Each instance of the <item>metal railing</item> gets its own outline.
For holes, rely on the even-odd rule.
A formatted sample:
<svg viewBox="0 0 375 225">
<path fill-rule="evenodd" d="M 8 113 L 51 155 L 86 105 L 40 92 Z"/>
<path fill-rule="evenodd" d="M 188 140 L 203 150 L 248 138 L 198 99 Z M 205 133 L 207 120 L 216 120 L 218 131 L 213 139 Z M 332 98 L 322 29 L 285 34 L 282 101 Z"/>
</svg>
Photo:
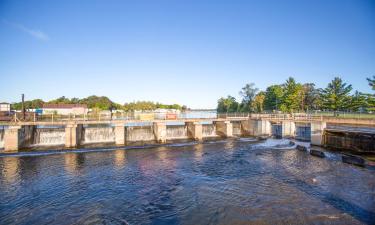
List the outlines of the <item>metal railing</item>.
<svg viewBox="0 0 375 225">
<path fill-rule="evenodd" d="M 281 113 L 263 113 L 259 114 L 251 113 L 217 113 L 213 112 L 203 113 L 197 113 L 195 112 L 191 113 L 187 112 L 175 114 L 171 113 L 143 112 L 141 113 L 127 112 L 119 112 L 110 114 L 108 113 L 104 114 L 100 113 L 90 114 L 71 114 L 67 115 L 51 114 L 44 114 L 40 115 L 34 114 L 29 114 L 24 120 L 21 114 L 16 113 L 11 117 L 11 119 L 0 121 L 0 124 L 26 122 L 52 122 L 87 121 L 105 121 L 128 120 L 150 121 L 155 120 L 173 120 L 196 119 L 224 119 L 247 118 L 258 119 L 283 120 L 308 121 L 320 121 L 330 119 L 366 119 L 375 120 L 375 114 L 361 114 L 336 112 L 306 113 L 285 114 Z"/>
</svg>

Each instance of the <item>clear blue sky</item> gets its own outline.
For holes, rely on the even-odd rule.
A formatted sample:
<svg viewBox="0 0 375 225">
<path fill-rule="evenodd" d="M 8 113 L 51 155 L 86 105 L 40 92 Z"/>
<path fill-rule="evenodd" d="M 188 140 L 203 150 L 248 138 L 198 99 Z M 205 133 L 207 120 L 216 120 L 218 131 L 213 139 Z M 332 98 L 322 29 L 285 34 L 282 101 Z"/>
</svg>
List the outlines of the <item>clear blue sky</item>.
<svg viewBox="0 0 375 225">
<path fill-rule="evenodd" d="M 245 83 L 254 82 L 258 88 L 263 89 L 269 85 L 281 83 L 291 75 L 301 82 L 313 82 L 323 88 L 334 76 L 339 75 L 356 89 L 365 92 L 371 92 L 365 79 L 375 74 L 375 1 L 345 0 L 279 1 L 159 1 L 155 0 L 145 1 L 95 1 L 91 0 L 35 1 L 0 0 L 0 101 L 19 101 L 21 93 L 25 93 L 27 99 L 40 98 L 48 100 L 61 96 L 72 97 L 85 97 L 92 94 L 105 95 L 119 103 L 137 100 L 149 100 L 167 103 L 181 103 L 193 108 L 214 108 L 218 98 L 230 94 L 238 98 L 238 92 Z"/>
</svg>

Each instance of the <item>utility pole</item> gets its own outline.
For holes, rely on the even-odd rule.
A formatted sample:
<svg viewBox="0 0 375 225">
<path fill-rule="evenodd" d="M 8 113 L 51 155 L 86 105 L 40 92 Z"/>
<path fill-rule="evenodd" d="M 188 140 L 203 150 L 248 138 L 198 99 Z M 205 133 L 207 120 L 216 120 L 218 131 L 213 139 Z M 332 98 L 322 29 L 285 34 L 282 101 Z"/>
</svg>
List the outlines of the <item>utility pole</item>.
<svg viewBox="0 0 375 225">
<path fill-rule="evenodd" d="M 24 94 L 22 94 L 22 111 L 23 119 L 24 121 L 26 116 L 25 115 L 26 113 L 24 101 Z"/>
</svg>

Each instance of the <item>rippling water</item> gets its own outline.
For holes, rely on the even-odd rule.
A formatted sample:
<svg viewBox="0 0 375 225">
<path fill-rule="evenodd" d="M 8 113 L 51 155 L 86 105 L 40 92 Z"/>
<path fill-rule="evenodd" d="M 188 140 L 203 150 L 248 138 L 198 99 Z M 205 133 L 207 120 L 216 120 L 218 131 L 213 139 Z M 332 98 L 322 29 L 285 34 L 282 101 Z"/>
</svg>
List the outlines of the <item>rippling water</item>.
<svg viewBox="0 0 375 225">
<path fill-rule="evenodd" d="M 140 149 L 121 149 L 110 151 L 103 151 L 9 157 L 0 157 L 0 224 L 236 224 L 375 224 L 375 171 L 344 164 L 336 160 L 317 158 L 289 147 L 287 140 L 269 140 L 265 142 L 255 142 L 251 139 L 242 139 L 238 141 L 215 142 L 202 144 L 183 144 Z"/>
</svg>

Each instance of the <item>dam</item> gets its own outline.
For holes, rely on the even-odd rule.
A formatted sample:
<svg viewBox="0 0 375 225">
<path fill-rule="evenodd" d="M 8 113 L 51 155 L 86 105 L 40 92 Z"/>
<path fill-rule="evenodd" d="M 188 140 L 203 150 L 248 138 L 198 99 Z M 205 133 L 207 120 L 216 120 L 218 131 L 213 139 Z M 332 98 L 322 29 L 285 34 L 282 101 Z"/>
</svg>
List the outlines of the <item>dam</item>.
<svg viewBox="0 0 375 225">
<path fill-rule="evenodd" d="M 297 140 L 311 142 L 312 145 L 327 147 L 334 149 L 352 149 L 369 153 L 375 153 L 375 129 L 359 130 L 352 130 L 345 126 L 357 127 L 362 126 L 375 127 L 375 120 L 359 120 L 332 118 L 315 118 L 278 116 L 250 115 L 251 116 L 220 118 L 186 119 L 168 120 L 152 120 L 148 121 L 132 120 L 111 120 L 91 121 L 79 120 L 57 121 L 17 122 L 0 126 L 0 152 L 12 152 L 27 149 L 39 149 L 48 148 L 71 149 L 94 145 L 118 146 L 160 144 L 193 140 L 199 142 L 212 139 L 218 139 L 238 137 L 260 137 L 293 138 Z M 358 142 L 363 143 L 358 146 Z"/>
</svg>

